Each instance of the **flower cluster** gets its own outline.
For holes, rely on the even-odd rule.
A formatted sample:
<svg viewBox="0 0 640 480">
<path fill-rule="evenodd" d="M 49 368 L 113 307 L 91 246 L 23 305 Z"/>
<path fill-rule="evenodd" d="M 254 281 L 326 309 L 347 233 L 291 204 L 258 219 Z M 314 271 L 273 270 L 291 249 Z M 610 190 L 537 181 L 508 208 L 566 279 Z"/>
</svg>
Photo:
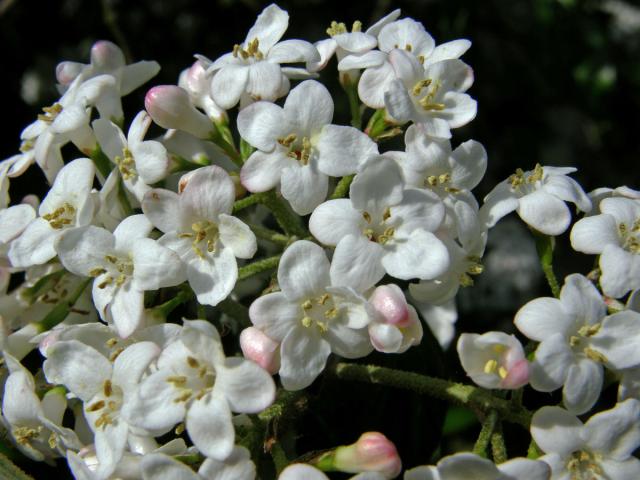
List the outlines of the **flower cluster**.
<svg viewBox="0 0 640 480">
<path fill-rule="evenodd" d="M 361 359 L 374 351 L 399 355 L 422 342 L 424 323 L 444 349 L 455 339 L 455 296 L 480 274 L 489 229 L 514 210 L 549 252 L 553 236 L 567 232 L 572 220 L 567 201 L 586 214 L 571 228 L 571 245 L 579 252 L 599 255 L 599 268 L 587 276 L 570 274 L 559 289 L 547 254 L 541 258 L 555 296 L 533 299 L 517 312 L 513 327 L 531 341 L 525 349 L 515 335 L 498 331 L 458 336 L 457 349 L 463 369 L 480 388 L 424 377 L 440 398 L 476 403 L 483 426 L 474 453 L 459 453 L 404 471 L 405 480 L 457 479 L 640 478 L 640 462 L 631 455 L 640 443 L 640 296 L 640 193 L 627 188 L 598 190 L 589 195 L 568 175 L 576 169 L 536 165 L 532 171 L 517 170 L 479 203 L 472 192 L 484 176 L 488 154 L 476 139 L 452 143 L 452 131 L 469 123 L 476 116 L 477 103 L 467 92 L 474 82 L 473 69 L 459 58 L 471 47 L 463 38 L 438 45 L 421 23 L 393 11 L 369 28 L 333 22 L 319 42 L 284 39 L 290 15 L 274 4 L 261 13 L 243 41 L 215 61 L 200 55 L 175 84 L 148 89 L 143 110 L 127 123 L 120 99 L 151 79 L 160 69 L 155 62 L 126 63 L 118 46 L 104 40 L 93 45 L 90 63 L 61 62 L 55 73 L 62 96 L 21 133 L 20 153 L 0 163 L 0 341 L 3 358 L 2 420 L 7 434 L 23 454 L 39 462 L 64 457 L 77 479 L 254 479 L 263 467 L 265 451 L 272 453 L 271 474 L 283 480 L 325 479 L 328 471 L 354 473 L 359 480 L 395 478 L 403 471 L 398 450 L 382 433 L 367 432 L 354 444 L 304 456 L 280 444 L 276 425 L 318 377 L 345 374 L 330 358 Z M 495 446 L 492 461 L 486 458 L 487 441 L 502 443 L 500 422 L 512 419 L 531 430 L 534 455 L 510 460 Z M 332 94 L 318 79 L 335 54 L 340 84 L 352 100 L 352 125 L 337 124 Z M 44 198 L 10 199 L 8 186 L 35 163 L 52 186 Z M 546 406 L 532 414 L 521 403 L 523 386 L 547 393 L 562 388 L 562 406 Z M 593 412 L 608 374 L 619 382 L 618 404 L 608 411 Z M 78 158 L 64 158 L 62 148 L 71 143 L 79 150 Z M 167 132 L 147 138 L 152 121 Z M 366 381 L 386 382 L 371 366 Z M 492 389 L 513 390 L 510 399 L 490 393 Z M 387 149 L 384 141 L 395 137 L 399 150 Z M 585 424 L 574 415 L 593 414 Z M 455 395 L 461 387 L 476 394 Z"/>
</svg>

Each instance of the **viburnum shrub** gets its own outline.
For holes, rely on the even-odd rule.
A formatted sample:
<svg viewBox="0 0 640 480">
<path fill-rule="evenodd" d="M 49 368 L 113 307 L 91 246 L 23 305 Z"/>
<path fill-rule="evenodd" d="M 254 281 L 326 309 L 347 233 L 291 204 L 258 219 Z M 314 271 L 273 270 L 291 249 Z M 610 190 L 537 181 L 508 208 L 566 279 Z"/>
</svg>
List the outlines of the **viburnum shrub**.
<svg viewBox="0 0 640 480">
<path fill-rule="evenodd" d="M 246 38 L 214 61 L 202 56 L 181 74 L 178 85 L 153 86 L 146 95 L 144 108 L 132 120 L 124 117 L 121 98 L 150 81 L 160 68 L 153 60 L 127 64 L 119 47 L 105 40 L 92 46 L 89 65 L 62 61 L 55 72 L 62 96 L 21 133 L 20 153 L 0 162 L 0 342 L 3 358 L 2 418 L 5 436 L 26 458 L 49 463 L 63 458 L 76 479 L 326 479 L 329 471 L 356 474 L 356 479 L 448 480 L 459 479 L 640 479 L 640 462 L 632 455 L 640 442 L 640 192 L 624 187 L 586 192 L 569 175 L 576 169 L 543 165 L 515 173 L 495 187 L 480 205 L 472 192 L 485 174 L 488 154 L 478 140 L 452 141 L 452 132 L 475 119 L 477 103 L 467 92 L 474 82 L 473 70 L 461 58 L 472 44 L 463 38 L 438 45 L 421 24 L 395 10 L 370 27 L 333 22 L 319 42 L 284 38 L 290 15 L 275 4 L 261 12 Z M 470 379 L 464 384 L 420 372 L 415 352 L 449 348 L 454 337 L 455 297 L 481 273 L 489 229 L 513 210 L 532 229 L 552 296 L 534 299 L 520 308 L 509 332 L 461 333 L 456 346 L 460 364 Z M 396 431 L 364 427 L 348 441 L 330 415 L 347 405 L 361 426 L 360 412 L 379 402 L 390 422 L 404 422 L 431 398 L 473 411 L 482 427 L 472 452 L 416 457 Z M 560 286 L 552 267 L 554 237 L 570 230 L 573 208 L 578 219 L 568 235 L 575 251 L 598 256 L 594 271 L 570 274 Z M 44 198 L 9 199 L 9 183 L 31 168 L 40 168 L 51 186 Z M 334 95 L 320 82 L 334 54 L 343 91 Z M 351 125 L 340 125 L 334 117 L 334 100 L 350 102 Z M 531 441 L 526 459 L 514 454 L 510 434 Z M 619 384 L 617 399 L 600 409 L 603 386 Z M 406 391 L 404 405 L 388 408 L 384 396 L 399 389 Z M 27 478 L 2 456 L 2 478 Z M 350 404 L 353 384 L 375 394 Z M 385 139 L 405 140 L 402 151 L 389 151 Z M 429 426 L 409 421 L 408 439 Z M 531 394 L 563 390 L 555 398 Z"/>
</svg>

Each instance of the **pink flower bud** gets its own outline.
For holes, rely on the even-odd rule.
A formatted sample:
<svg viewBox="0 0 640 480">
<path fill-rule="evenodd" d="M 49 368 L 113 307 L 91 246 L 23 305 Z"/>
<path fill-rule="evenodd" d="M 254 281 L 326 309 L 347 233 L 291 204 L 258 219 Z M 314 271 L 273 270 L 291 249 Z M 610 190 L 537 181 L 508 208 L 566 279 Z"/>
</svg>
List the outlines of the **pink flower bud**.
<svg viewBox="0 0 640 480">
<path fill-rule="evenodd" d="M 280 361 L 279 344 L 267 336 L 262 331 L 255 327 L 248 327 L 241 332 L 240 337 L 240 345 L 245 357 L 255 362 L 261 367 L 272 374 L 277 373 L 280 367 Z"/>
<path fill-rule="evenodd" d="M 382 434 L 377 432 L 366 432 L 360 437 L 356 443 L 336 449 L 335 456 L 334 466 L 337 470 L 349 473 L 370 472 L 376 472 L 380 473 L 389 479 L 395 478 L 400 472 L 402 468 L 401 460 L 396 449 L 395 445 Z"/>
<path fill-rule="evenodd" d="M 400 327 L 407 327 L 411 322 L 408 305 L 403 292 L 397 285 L 393 284 L 379 286 L 375 289 L 369 300 L 375 309 L 381 314 L 384 319 L 384 323 L 388 323 Z"/>
<path fill-rule="evenodd" d="M 145 108 L 156 124 L 164 128 L 181 130 L 189 133 L 199 138 L 209 138 L 213 132 L 214 127 L 211 121 L 202 113 L 195 108 L 191 101 L 187 92 L 183 89 L 174 85 L 163 85 L 154 87 L 147 92 L 145 99 Z"/>
<path fill-rule="evenodd" d="M 105 72 L 123 67 L 126 64 L 124 55 L 121 49 L 112 42 L 104 40 L 99 40 L 91 47 L 91 64 Z"/>
<path fill-rule="evenodd" d="M 56 79 L 59 84 L 66 86 L 70 85 L 86 66 L 82 64 L 77 62 L 63 61 L 56 66 Z"/>
</svg>

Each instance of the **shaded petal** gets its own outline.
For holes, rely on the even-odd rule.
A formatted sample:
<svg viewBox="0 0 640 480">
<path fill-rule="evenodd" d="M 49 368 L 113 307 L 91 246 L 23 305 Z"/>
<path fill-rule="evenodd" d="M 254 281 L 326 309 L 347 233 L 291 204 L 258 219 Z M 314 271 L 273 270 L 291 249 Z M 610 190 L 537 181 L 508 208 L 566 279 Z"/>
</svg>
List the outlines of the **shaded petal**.
<svg viewBox="0 0 640 480">
<path fill-rule="evenodd" d="M 145 141 L 131 146 L 131 152 L 134 157 L 137 171 L 140 177 L 147 184 L 152 184 L 158 182 L 163 179 L 168 175 L 170 167 L 170 163 L 166 148 L 160 142 L 154 141 Z"/>
<path fill-rule="evenodd" d="M 572 248 L 577 251 L 589 254 L 597 254 L 601 253 L 607 245 L 620 245 L 617 222 L 613 216 L 606 214 L 585 217 L 574 224 L 570 236 Z"/>
<path fill-rule="evenodd" d="M 371 242 L 362 235 L 347 235 L 337 245 L 332 259 L 330 273 L 332 285 L 351 287 L 358 292 L 362 292 L 376 284 L 385 275 L 385 270 L 382 264 L 382 258 L 385 252 L 378 243 Z"/>
<path fill-rule="evenodd" d="M 160 347 L 154 343 L 149 341 L 142 341 L 134 344 L 128 347 L 118 355 L 113 365 L 112 382 L 122 388 L 125 396 L 133 392 L 150 363 L 160 354 Z"/>
<path fill-rule="evenodd" d="M 583 424 L 576 416 L 559 407 L 551 406 L 546 406 L 534 413 L 531 423 L 531 434 L 539 447 L 546 453 L 554 453 L 564 457 L 581 448 L 584 442 L 582 438 Z"/>
<path fill-rule="evenodd" d="M 543 341 L 538 347 L 535 354 L 535 358 L 531 365 L 531 376 L 530 381 L 533 388 L 538 391 L 552 391 L 558 388 L 564 383 L 568 373 L 568 369 L 575 363 L 576 359 L 566 339 L 562 334 L 556 333 Z"/>
<path fill-rule="evenodd" d="M 186 277 L 183 263 L 179 256 L 173 251 L 160 245 L 154 240 L 146 238 L 140 238 L 133 247 L 132 256 L 134 267 L 133 280 L 132 287 L 138 290 L 155 290 L 165 287 L 173 286 L 183 282 Z"/>
<path fill-rule="evenodd" d="M 194 472 L 193 470 L 183 463 L 173 459 L 172 457 L 158 453 L 150 453 L 143 456 L 141 460 L 141 472 L 143 480 L 202 480 L 202 477 Z"/>
<path fill-rule="evenodd" d="M 247 85 L 249 77 L 249 66 L 245 65 L 234 65 L 228 64 L 219 69 L 214 75 L 211 84 L 211 95 L 216 104 L 223 109 L 227 110 L 235 106 L 238 102 Z"/>
<path fill-rule="evenodd" d="M 554 298 L 546 297 L 542 297 L 531 301 L 524 305 L 517 313 L 514 320 L 515 325 L 524 335 L 533 340 L 538 341 L 542 341 L 554 334 L 559 333 L 564 337 L 570 334 L 573 326 L 573 319 L 566 314 L 560 301 Z"/>
<path fill-rule="evenodd" d="M 78 275 L 89 276 L 89 272 L 96 267 L 100 267 L 105 264 L 104 255 L 113 251 L 115 244 L 115 239 L 114 235 L 104 229 L 92 226 L 87 226 L 68 230 L 60 236 L 56 245 L 56 249 L 62 263 L 66 269 Z"/>
<path fill-rule="evenodd" d="M 151 189 L 144 197 L 141 203 L 143 212 L 156 228 L 166 233 L 179 231 L 182 229 L 183 221 L 180 208 L 179 195 L 172 191 L 164 189 Z"/>
<path fill-rule="evenodd" d="M 320 60 L 320 55 L 314 45 L 306 41 L 295 39 L 290 39 L 278 43 L 271 48 L 267 57 L 270 62 L 278 63 L 317 62 Z"/>
<path fill-rule="evenodd" d="M 396 205 L 401 202 L 403 197 L 404 183 L 401 170 L 396 162 L 383 156 L 378 156 L 367 161 L 361 172 L 357 174 L 350 188 L 350 197 L 354 208 L 360 211 L 366 211 L 373 215 L 382 214 L 385 208 Z"/>
<path fill-rule="evenodd" d="M 122 338 L 126 338 L 139 328 L 143 321 L 144 305 L 144 296 L 143 292 L 132 288 L 130 281 L 117 290 L 114 295 L 110 305 L 109 311 L 118 334 Z"/>
<path fill-rule="evenodd" d="M 323 248 L 314 243 L 305 240 L 301 240 L 294 243 L 287 248 L 281 258 L 278 269 L 278 282 L 283 294 L 290 300 L 306 299 L 314 296 L 321 292 L 330 284 L 329 271 L 330 265 Z"/>
<path fill-rule="evenodd" d="M 310 385 L 324 369 L 327 359 L 331 352 L 331 348 L 328 342 L 322 339 L 314 330 L 300 326 L 293 327 L 283 340 L 281 347 L 281 367 L 279 372 L 283 387 L 288 390 L 299 390 Z"/>
<path fill-rule="evenodd" d="M 188 181 L 181 195 L 181 206 L 186 217 L 201 219 L 217 220 L 218 215 L 222 213 L 230 214 L 235 200 L 235 187 L 228 173 L 220 167 L 212 165 L 195 170 L 188 178 Z"/>
<path fill-rule="evenodd" d="M 286 155 L 286 150 L 278 148 L 273 152 L 267 153 L 255 150 L 242 167 L 240 174 L 241 184 L 248 190 L 252 192 L 264 192 L 276 187 L 280 182 L 283 171 L 287 168 L 296 166 L 296 161 Z"/>
<path fill-rule="evenodd" d="M 381 260 L 383 266 L 388 274 L 400 279 L 407 280 L 414 278 L 425 279 L 433 279 L 443 274 L 449 268 L 449 254 L 447 248 L 433 233 L 420 229 L 416 229 L 407 236 L 396 235 L 390 243 L 384 247 L 385 252 Z"/>
<path fill-rule="evenodd" d="M 226 398 L 232 411 L 242 413 L 258 413 L 272 404 L 275 398 L 275 384 L 269 373 L 250 360 L 235 357 L 226 359 L 224 367 L 218 368 L 215 388 L 220 390 Z"/>
<path fill-rule="evenodd" d="M 237 218 L 230 215 L 222 214 L 219 217 L 219 223 L 220 239 L 223 244 L 230 249 L 237 258 L 249 259 L 255 255 L 257 248 L 257 243 L 255 235 L 247 225 Z"/>
<path fill-rule="evenodd" d="M 359 235 L 361 232 L 361 226 L 363 219 L 361 213 L 354 209 L 349 199 L 335 199 L 323 203 L 314 210 L 309 220 L 309 230 L 319 241 L 327 245 L 335 246 L 344 237 L 348 235 Z"/>
<path fill-rule="evenodd" d="M 250 105 L 240 111 L 238 115 L 237 124 L 240 135 L 244 139 L 251 145 L 262 151 L 271 152 L 277 145 L 278 138 L 284 138 L 291 133 L 293 126 L 288 122 L 284 111 L 281 107 L 269 102 L 261 101 Z"/>
<path fill-rule="evenodd" d="M 321 203 L 326 199 L 328 188 L 328 177 L 323 173 L 318 170 L 315 164 L 311 163 L 305 166 L 297 165 L 293 165 L 283 170 L 281 180 L 281 187 L 282 196 L 289 201 L 293 210 L 300 215 L 305 215 L 309 214 Z"/>
<path fill-rule="evenodd" d="M 294 324 L 301 321 L 303 313 L 299 304 L 291 301 L 281 292 L 275 292 L 260 297 L 253 301 L 249 309 L 249 315 L 252 323 L 262 331 L 266 336 L 280 343 Z"/>
<path fill-rule="evenodd" d="M 284 109 L 287 120 L 302 134 L 308 136 L 319 132 L 322 127 L 330 123 L 332 119 L 334 110 L 334 103 L 331 95 L 324 85 L 314 80 L 307 80 L 302 82 L 289 93 L 284 105 Z"/>
<path fill-rule="evenodd" d="M 47 221 L 41 218 L 35 218 L 26 228 L 19 237 L 14 240 L 9 246 L 8 255 L 11 265 L 17 268 L 21 268 L 43 264 L 55 257 L 56 253 L 55 243 L 59 236 L 61 230 L 54 230 Z"/>
<path fill-rule="evenodd" d="M 616 298 L 620 298 L 629 291 L 640 288 L 640 256 L 624 250 L 616 245 L 606 245 L 600 257 L 599 264 L 602 274 L 600 280 L 600 284 L 605 295 Z"/>
<path fill-rule="evenodd" d="M 362 102 L 371 108 L 378 109 L 385 107 L 385 94 L 390 88 L 396 77 L 395 73 L 390 63 L 385 62 L 379 66 L 371 68 L 367 68 L 362 74 L 358 83 L 358 94 Z"/>
<path fill-rule="evenodd" d="M 318 168 L 327 175 L 337 177 L 356 173 L 361 165 L 370 157 L 378 154 L 377 144 L 370 139 L 368 135 L 353 127 L 348 126 L 326 125 L 322 130 L 316 146 L 318 150 Z"/>
<path fill-rule="evenodd" d="M 249 74 L 246 89 L 253 99 L 258 100 L 266 100 L 275 101 L 280 95 L 282 80 L 282 75 L 279 64 L 268 62 L 270 61 L 260 61 L 249 66 Z"/>
<path fill-rule="evenodd" d="M 558 235 L 564 232 L 568 227 L 571 221 L 571 214 L 566 204 L 561 200 L 554 196 L 549 194 L 542 190 L 537 190 L 519 199 L 519 205 L 517 209 L 518 215 L 528 224 L 537 230 L 548 235 Z"/>
<path fill-rule="evenodd" d="M 569 367 L 563 390 L 563 401 L 568 411 L 577 414 L 581 414 L 587 412 L 595 403 L 598 399 L 602 388 L 604 374 L 602 365 L 586 358 L 582 358 Z"/>
<path fill-rule="evenodd" d="M 508 182 L 502 182 L 495 187 L 484 199 L 484 203 L 480 210 L 480 216 L 489 228 L 493 227 L 500 219 L 517 209 L 519 205 L 518 196 L 510 189 Z"/>
<path fill-rule="evenodd" d="M 589 419 L 584 428 L 586 442 L 591 451 L 601 453 L 618 461 L 623 461 L 630 457 L 640 444 L 640 403 L 635 399 L 630 399 L 617 404 L 615 408 L 596 414 Z M 625 477 L 612 477 L 616 478 L 627 478 Z"/>
<path fill-rule="evenodd" d="M 119 223 L 113 233 L 115 240 L 115 249 L 121 252 L 128 252 L 134 249 L 134 248 L 141 239 L 146 239 L 153 229 L 153 225 L 145 215 L 139 214 L 129 216 Z"/>
<path fill-rule="evenodd" d="M 222 461 L 230 455 L 234 446 L 235 433 L 232 423 L 231 412 L 225 398 L 221 395 L 209 394 L 201 399 L 193 401 L 187 413 L 185 425 L 188 433 L 195 447 L 206 456 Z"/>
</svg>

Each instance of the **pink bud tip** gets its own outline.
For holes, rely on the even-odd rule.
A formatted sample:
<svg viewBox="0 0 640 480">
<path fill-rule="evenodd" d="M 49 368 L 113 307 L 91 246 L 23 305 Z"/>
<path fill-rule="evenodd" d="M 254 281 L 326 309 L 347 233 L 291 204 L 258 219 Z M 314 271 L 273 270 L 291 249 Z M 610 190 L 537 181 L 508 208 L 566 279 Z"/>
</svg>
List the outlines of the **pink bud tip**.
<svg viewBox="0 0 640 480">
<path fill-rule="evenodd" d="M 72 83 L 74 79 L 78 76 L 84 67 L 84 65 L 75 62 L 65 61 L 60 63 L 56 67 L 56 79 L 59 84 L 66 86 Z"/>
<path fill-rule="evenodd" d="M 155 123 L 166 129 L 176 129 L 185 131 L 199 138 L 208 138 L 213 130 L 213 125 L 209 119 L 195 108 L 191 102 L 188 94 L 183 88 L 173 85 L 162 85 L 151 88 L 147 93 L 145 97 L 145 108 Z"/>
<path fill-rule="evenodd" d="M 255 327 L 248 327 L 241 332 L 240 337 L 240 345 L 245 357 L 255 362 L 261 367 L 271 374 L 277 373 L 280 367 L 280 363 L 279 344 L 267 336 L 262 331 Z"/>
<path fill-rule="evenodd" d="M 110 69 L 115 69 L 124 66 L 126 62 L 122 50 L 115 44 L 109 41 L 103 40 L 99 40 L 91 47 L 91 63 L 96 66 L 107 70 Z"/>
<path fill-rule="evenodd" d="M 407 301 L 401 289 L 397 285 L 391 284 L 389 285 L 383 285 L 376 288 L 370 298 L 370 302 L 373 306 L 384 318 L 386 323 L 392 324 L 401 327 L 407 327 L 411 322 Z"/>
<path fill-rule="evenodd" d="M 365 432 L 358 440 L 355 444 L 344 447 L 339 447 L 336 452 L 335 459 L 335 467 L 341 471 L 350 473 L 369 472 L 378 472 L 385 476 L 385 478 L 392 479 L 399 475 L 402 468 L 402 464 L 396 448 L 394 444 L 382 434 L 378 432 Z"/>
<path fill-rule="evenodd" d="M 502 388 L 511 389 L 517 389 L 525 385 L 529 382 L 530 369 L 529 362 L 525 359 L 521 359 L 510 366 L 506 377 L 502 380 L 501 384 Z"/>
</svg>

